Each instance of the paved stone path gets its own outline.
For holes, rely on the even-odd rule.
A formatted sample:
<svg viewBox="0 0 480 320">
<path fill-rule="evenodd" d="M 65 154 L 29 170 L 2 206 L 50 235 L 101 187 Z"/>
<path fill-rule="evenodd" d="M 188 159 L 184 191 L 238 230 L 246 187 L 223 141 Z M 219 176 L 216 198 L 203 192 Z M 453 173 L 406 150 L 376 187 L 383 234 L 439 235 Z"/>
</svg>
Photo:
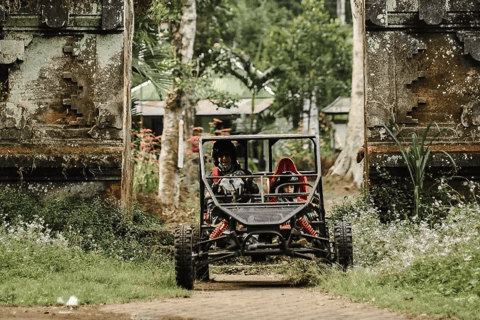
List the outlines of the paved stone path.
<svg viewBox="0 0 480 320">
<path fill-rule="evenodd" d="M 136 302 L 131 304 L 109 305 L 103 307 L 98 311 L 122 313 L 131 315 L 132 319 L 142 320 L 157 319 L 242 319 L 246 320 L 271 319 L 275 320 L 292 319 L 338 320 L 342 319 L 357 320 L 386 319 L 391 320 L 408 319 L 402 315 L 383 309 L 379 309 L 371 305 L 350 302 L 342 298 L 335 298 L 323 293 L 303 288 L 294 288 L 274 276 L 218 275 L 213 282 L 196 284 L 194 293 L 191 298 L 181 298 L 167 299 L 148 302 Z"/>
</svg>

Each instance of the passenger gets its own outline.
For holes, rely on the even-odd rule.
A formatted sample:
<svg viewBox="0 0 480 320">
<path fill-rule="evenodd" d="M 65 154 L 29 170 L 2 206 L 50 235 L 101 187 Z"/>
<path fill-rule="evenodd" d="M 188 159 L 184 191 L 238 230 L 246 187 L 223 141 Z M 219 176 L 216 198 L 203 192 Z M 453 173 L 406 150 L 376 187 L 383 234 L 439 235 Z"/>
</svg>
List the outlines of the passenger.
<svg viewBox="0 0 480 320">
<path fill-rule="evenodd" d="M 292 159 L 284 157 L 280 159 L 277 164 L 274 174 L 274 176 L 280 175 L 284 172 L 290 172 L 293 176 L 293 174 L 300 175 Z M 275 191 L 274 185 L 281 185 L 276 181 L 280 181 L 281 177 L 273 177 L 269 179 L 269 193 L 274 193 Z M 309 189 L 307 185 L 303 184 L 298 186 L 298 192 L 303 193 L 307 193 Z M 297 183 L 307 183 L 307 178 L 304 176 L 294 177 L 298 179 Z M 297 196 L 297 201 L 306 201 L 308 197 L 307 195 Z M 268 202 L 275 202 L 279 201 L 278 198 L 270 198 Z"/>
<path fill-rule="evenodd" d="M 237 153 L 235 147 L 231 141 L 223 140 L 219 140 L 214 143 L 212 151 L 212 158 L 215 165 L 211 172 L 207 173 L 207 176 L 216 178 L 211 179 L 207 179 L 208 184 L 212 187 L 212 190 L 216 195 L 220 193 L 220 187 L 221 177 L 230 176 L 238 176 L 251 175 L 252 173 L 246 169 L 242 169 L 241 166 L 237 160 Z M 215 209 L 215 204 L 207 190 L 204 197 L 207 201 L 207 211 L 206 221 L 214 224 L 218 223 L 219 217 Z M 259 189 L 252 178 L 242 178 L 243 184 L 242 188 L 245 194 L 259 194 Z M 247 202 L 251 199 L 248 197 L 239 197 L 237 202 Z"/>
<path fill-rule="evenodd" d="M 281 172 L 282 176 L 277 179 L 273 185 L 271 191 L 273 193 L 282 193 L 286 195 L 276 198 L 278 202 L 297 202 L 298 198 L 293 196 L 289 196 L 286 194 L 294 193 L 298 193 L 299 185 L 294 185 L 299 182 L 299 176 L 292 176 L 295 174 L 291 171 L 285 171 Z M 281 185 L 280 189 L 277 188 Z"/>
<path fill-rule="evenodd" d="M 286 194 L 291 193 L 301 193 L 308 192 L 308 185 L 300 185 L 295 183 L 307 183 L 307 178 L 304 176 L 293 176 L 295 175 L 300 175 L 293 161 L 289 158 L 281 158 L 278 163 L 274 175 L 281 175 L 283 176 L 270 178 L 270 193 L 280 193 Z M 317 236 L 317 233 L 310 224 L 308 221 L 317 216 L 316 212 L 311 212 L 306 215 L 298 219 L 297 222 L 304 232 L 313 236 Z M 285 195 L 285 196 L 276 197 L 269 200 L 271 202 L 296 202 L 300 201 L 302 202 L 306 201 L 308 197 L 307 195 L 297 196 L 297 197 Z M 291 225 L 287 222 L 280 226 L 281 230 L 291 229 Z M 305 238 L 301 242 L 302 245 L 306 245 Z M 286 183 L 286 184 L 281 187 L 277 192 L 278 187 Z M 291 185 L 287 184 L 291 182 Z"/>
</svg>

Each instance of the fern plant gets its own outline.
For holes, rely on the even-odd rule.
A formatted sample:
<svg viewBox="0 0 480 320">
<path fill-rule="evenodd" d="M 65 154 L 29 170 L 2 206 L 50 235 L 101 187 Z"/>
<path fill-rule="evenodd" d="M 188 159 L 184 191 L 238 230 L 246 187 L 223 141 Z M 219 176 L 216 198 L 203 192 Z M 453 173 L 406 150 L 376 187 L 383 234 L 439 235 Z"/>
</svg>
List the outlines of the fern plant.
<svg viewBox="0 0 480 320">
<path fill-rule="evenodd" d="M 420 141 L 416 133 L 411 133 L 411 145 L 405 148 L 405 147 L 388 126 L 384 125 L 384 127 L 389 134 L 399 146 L 400 152 L 407 166 L 414 188 L 414 213 L 418 218 L 421 196 L 424 185 L 426 169 L 433 156 L 436 152 L 431 152 L 430 147 L 434 141 L 439 135 L 448 129 L 440 129 L 435 122 L 430 122 L 427 126 Z M 438 131 L 427 143 L 427 135 L 433 123 L 436 126 Z M 450 160 L 456 170 L 456 165 L 454 160 L 446 151 L 438 151 L 445 154 Z M 390 122 L 390 127 L 395 128 L 392 125 L 393 121 Z"/>
</svg>

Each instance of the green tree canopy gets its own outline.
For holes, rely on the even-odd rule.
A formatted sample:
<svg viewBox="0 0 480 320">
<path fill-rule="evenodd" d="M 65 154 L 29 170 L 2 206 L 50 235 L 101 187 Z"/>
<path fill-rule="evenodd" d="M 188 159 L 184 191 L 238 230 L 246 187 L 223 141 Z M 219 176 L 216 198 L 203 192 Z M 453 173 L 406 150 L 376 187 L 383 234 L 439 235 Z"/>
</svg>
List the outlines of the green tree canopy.
<svg viewBox="0 0 480 320">
<path fill-rule="evenodd" d="M 349 96 L 351 81 L 352 47 L 352 34 L 351 27 L 343 26 L 336 20 L 331 18 L 324 8 L 323 1 L 302 0 L 303 12 L 292 20 L 288 27 L 281 27 L 275 26 L 271 27 L 265 41 L 265 48 L 268 53 L 269 65 L 276 66 L 284 71 L 281 76 L 276 78 L 276 93 L 273 108 L 280 111 L 285 116 L 293 120 L 295 125 L 300 119 L 301 113 L 305 99 L 315 99 L 319 108 L 326 106 L 340 95 Z"/>
</svg>

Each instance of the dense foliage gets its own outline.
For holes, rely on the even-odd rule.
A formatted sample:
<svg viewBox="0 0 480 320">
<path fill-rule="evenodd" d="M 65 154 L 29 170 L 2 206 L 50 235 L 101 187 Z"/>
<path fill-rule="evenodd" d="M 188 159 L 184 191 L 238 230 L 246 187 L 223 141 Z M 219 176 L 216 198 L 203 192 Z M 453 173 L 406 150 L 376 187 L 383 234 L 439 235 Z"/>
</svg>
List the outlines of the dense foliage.
<svg viewBox="0 0 480 320">
<path fill-rule="evenodd" d="M 349 96 L 351 82 L 352 46 L 352 35 L 350 27 L 340 25 L 337 20 L 332 20 L 323 7 L 321 2 L 309 0 L 303 0 L 302 5 L 304 12 L 292 20 L 288 27 L 272 27 L 265 42 L 269 65 L 275 65 L 282 69 L 283 73 L 275 79 L 276 94 L 274 108 L 297 124 L 300 119 L 305 101 L 316 103 L 319 108 L 325 107 L 339 96 Z"/>
<path fill-rule="evenodd" d="M 98 253 L 124 261 L 141 261 L 155 257 L 159 239 L 158 232 L 161 228 L 161 224 L 157 217 L 148 215 L 136 207 L 134 208 L 131 221 L 124 220 L 124 213 L 120 206 L 112 200 L 103 201 L 99 196 L 87 197 L 74 196 L 66 194 L 58 196 L 53 195 L 44 197 L 25 194 L 19 190 L 6 188 L 0 191 L 0 225 L 15 231 L 10 232 L 20 233 L 22 229 L 35 227 L 31 230 L 37 230 L 45 231 L 53 237 L 61 237 L 71 246 L 77 247 L 86 252 L 90 251 Z M 85 190 L 86 195 L 89 190 Z"/>
<path fill-rule="evenodd" d="M 272 121 L 280 115 L 287 117 L 297 128 L 305 101 L 313 101 L 321 108 L 327 105 L 340 95 L 349 95 L 352 57 L 351 26 L 342 26 L 336 18 L 334 3 L 321 1 L 305 0 L 286 1 L 282 0 L 197 0 L 197 28 L 194 52 L 194 62 L 189 70 L 180 70 L 178 64 L 172 63 L 170 36 L 166 33 L 158 33 L 160 22 L 174 21 L 178 20 L 179 2 L 154 1 L 150 10 L 136 17 L 136 28 L 134 40 L 134 61 L 135 85 L 143 79 L 152 81 L 160 93 L 165 92 L 168 81 L 172 82 L 172 77 L 192 77 L 196 79 L 197 98 L 225 101 L 231 101 L 235 98 L 224 92 L 211 91 L 211 82 L 204 80 L 222 74 L 231 74 L 243 81 L 254 95 L 267 85 L 275 92 L 275 103 L 272 109 L 278 116 L 262 119 Z"/>
</svg>

